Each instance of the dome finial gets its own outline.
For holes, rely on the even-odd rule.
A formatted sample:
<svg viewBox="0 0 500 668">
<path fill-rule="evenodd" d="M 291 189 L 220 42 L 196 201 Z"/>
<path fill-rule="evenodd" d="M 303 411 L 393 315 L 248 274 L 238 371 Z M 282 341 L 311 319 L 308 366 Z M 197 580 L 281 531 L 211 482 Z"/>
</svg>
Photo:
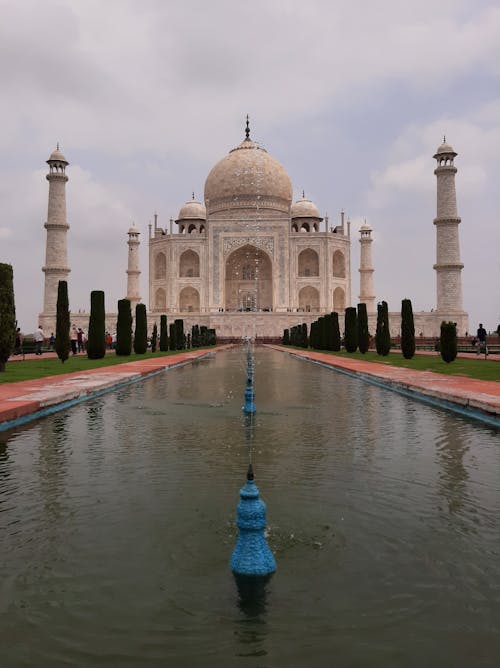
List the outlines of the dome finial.
<svg viewBox="0 0 500 668">
<path fill-rule="evenodd" d="M 195 193 L 193 190 L 192 195 L 192 199 L 194 202 L 195 198 Z"/>
<path fill-rule="evenodd" d="M 60 150 L 59 146 L 59 142 L 57 142 L 56 145 L 56 150 L 60 151 L 58 150 Z"/>
<path fill-rule="evenodd" d="M 443 144 L 447 143 L 446 142 L 446 137 L 447 136 L 443 135 Z"/>
<path fill-rule="evenodd" d="M 303 188 L 302 193 L 302 199 L 305 199 L 305 191 Z"/>
<path fill-rule="evenodd" d="M 247 141 L 249 138 L 250 140 L 250 133 L 249 120 L 249 116 L 247 113 L 246 118 L 246 127 L 245 132 Z"/>
</svg>

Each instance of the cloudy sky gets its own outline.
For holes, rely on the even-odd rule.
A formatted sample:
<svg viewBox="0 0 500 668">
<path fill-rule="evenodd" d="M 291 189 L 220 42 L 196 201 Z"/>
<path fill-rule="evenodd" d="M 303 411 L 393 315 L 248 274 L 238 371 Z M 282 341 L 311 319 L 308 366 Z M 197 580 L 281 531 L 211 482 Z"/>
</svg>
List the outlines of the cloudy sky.
<svg viewBox="0 0 500 668">
<path fill-rule="evenodd" d="M 162 226 L 195 191 L 200 198 L 209 169 L 243 138 L 245 113 L 250 113 L 252 136 L 288 169 L 297 197 L 303 188 L 333 223 L 343 207 L 352 220 L 353 303 L 359 295 L 357 230 L 365 218 L 373 226 L 376 299 L 386 299 L 391 310 L 399 310 L 402 297 L 412 298 L 414 310 L 435 308 L 435 198 L 434 153 L 444 134 L 458 153 L 456 178 L 463 270 L 464 308 L 469 312 L 471 329 L 481 320 L 491 330 L 500 322 L 500 2 L 476 0 L 300 0 L 105 0 L 0 0 L 1 172 L 0 260 L 14 266 L 17 315 L 24 332 L 33 331 L 42 305 L 48 183 L 46 160 L 58 140 L 69 162 L 67 192 L 71 309 L 88 309 L 90 290 L 104 288 L 109 311 L 126 292 L 127 232 L 133 220 L 141 231 L 141 294 L 147 303 L 147 226 L 156 208 Z"/>
</svg>

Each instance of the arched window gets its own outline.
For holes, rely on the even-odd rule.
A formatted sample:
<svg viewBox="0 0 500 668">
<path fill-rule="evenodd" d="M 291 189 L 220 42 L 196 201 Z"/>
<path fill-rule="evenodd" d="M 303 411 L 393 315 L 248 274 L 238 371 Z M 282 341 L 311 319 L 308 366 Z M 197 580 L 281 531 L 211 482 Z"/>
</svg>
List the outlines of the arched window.
<svg viewBox="0 0 500 668">
<path fill-rule="evenodd" d="M 308 276 L 319 276 L 319 257 L 317 252 L 311 249 L 305 249 L 299 254 L 298 259 L 298 275 L 303 277 Z"/>
<path fill-rule="evenodd" d="M 319 310 L 319 293 L 317 289 L 311 286 L 306 286 L 300 290 L 299 295 L 299 309 L 303 311 L 310 312 L 315 312 Z"/>
<path fill-rule="evenodd" d="M 166 276 L 166 255 L 162 252 L 160 252 L 155 256 L 154 275 L 155 279 L 164 279 Z"/>
<path fill-rule="evenodd" d="M 181 254 L 180 258 L 179 267 L 179 277 L 199 277 L 200 273 L 199 262 L 199 257 L 197 253 L 192 250 L 187 250 Z"/>
<path fill-rule="evenodd" d="M 200 308 L 200 300 L 198 291 L 192 287 L 186 287 L 181 290 L 179 297 L 179 307 L 180 311 L 185 312 L 199 312 Z"/>
<path fill-rule="evenodd" d="M 345 258 L 342 252 L 338 250 L 334 252 L 332 265 L 333 271 L 333 276 L 341 278 L 345 278 L 346 275 Z"/>
<path fill-rule="evenodd" d="M 345 294 L 343 289 L 339 287 L 336 287 L 333 293 L 333 310 L 339 314 L 344 312 L 345 308 Z"/>
<path fill-rule="evenodd" d="M 155 310 L 160 311 L 165 311 L 166 309 L 166 293 L 164 289 L 160 288 L 156 291 L 155 296 Z"/>
</svg>

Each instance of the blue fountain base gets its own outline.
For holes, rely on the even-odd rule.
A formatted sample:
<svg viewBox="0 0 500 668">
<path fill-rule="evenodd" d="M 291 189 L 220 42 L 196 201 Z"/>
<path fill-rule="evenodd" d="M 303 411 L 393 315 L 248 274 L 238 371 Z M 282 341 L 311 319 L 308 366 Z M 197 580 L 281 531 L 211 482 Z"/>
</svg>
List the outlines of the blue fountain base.
<svg viewBox="0 0 500 668">
<path fill-rule="evenodd" d="M 230 568 L 236 574 L 248 576 L 264 576 L 276 572 L 276 562 L 262 531 L 241 534 L 240 535 L 230 560 Z"/>
</svg>

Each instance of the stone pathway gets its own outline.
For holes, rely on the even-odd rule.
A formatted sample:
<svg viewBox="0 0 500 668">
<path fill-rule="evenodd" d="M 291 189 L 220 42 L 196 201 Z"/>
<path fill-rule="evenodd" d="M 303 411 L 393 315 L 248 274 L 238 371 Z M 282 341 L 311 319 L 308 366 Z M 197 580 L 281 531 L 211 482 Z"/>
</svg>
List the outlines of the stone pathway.
<svg viewBox="0 0 500 668">
<path fill-rule="evenodd" d="M 500 382 L 479 380 L 460 376 L 450 376 L 427 371 L 421 371 L 332 355 L 308 350 L 293 349 L 277 345 L 270 345 L 269 347 L 324 364 L 356 376 L 364 377 L 373 381 L 377 381 L 389 387 L 395 388 L 441 402 L 455 405 L 474 416 L 474 412 L 479 412 L 490 418 L 492 423 L 500 425 Z"/>
<path fill-rule="evenodd" d="M 165 369 L 189 362 L 224 349 L 230 346 L 221 346 L 215 349 L 192 350 L 169 356 L 149 358 L 112 366 L 30 380 L 0 384 L 0 431 L 20 423 L 47 413 L 59 404 L 73 403 L 124 384 L 136 381 Z"/>
</svg>

